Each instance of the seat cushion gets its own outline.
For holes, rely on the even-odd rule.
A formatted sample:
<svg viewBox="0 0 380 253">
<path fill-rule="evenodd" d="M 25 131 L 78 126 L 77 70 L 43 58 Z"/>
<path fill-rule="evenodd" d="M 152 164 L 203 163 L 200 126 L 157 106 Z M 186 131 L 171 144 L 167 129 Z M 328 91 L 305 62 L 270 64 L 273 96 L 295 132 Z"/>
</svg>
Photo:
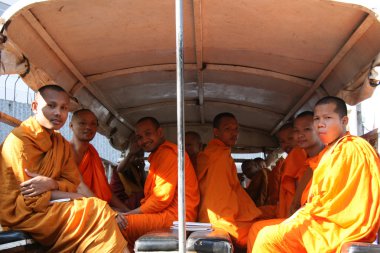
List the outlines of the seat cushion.
<svg viewBox="0 0 380 253">
<path fill-rule="evenodd" d="M 152 231 L 140 237 L 135 243 L 134 248 L 135 252 L 142 252 L 165 251 L 178 251 L 179 245 L 178 233 L 177 230 L 172 230 L 169 229 L 165 230 Z"/>
<path fill-rule="evenodd" d="M 215 229 L 214 231 L 197 231 L 192 233 L 187 240 L 186 249 L 188 251 L 196 252 L 215 253 L 231 253 L 233 250 L 233 246 L 229 234 L 223 230 L 219 229 Z"/>
<path fill-rule="evenodd" d="M 343 253 L 380 253 L 380 245 L 371 244 L 371 243 L 354 242 L 350 242 L 344 244 L 341 251 Z"/>
</svg>

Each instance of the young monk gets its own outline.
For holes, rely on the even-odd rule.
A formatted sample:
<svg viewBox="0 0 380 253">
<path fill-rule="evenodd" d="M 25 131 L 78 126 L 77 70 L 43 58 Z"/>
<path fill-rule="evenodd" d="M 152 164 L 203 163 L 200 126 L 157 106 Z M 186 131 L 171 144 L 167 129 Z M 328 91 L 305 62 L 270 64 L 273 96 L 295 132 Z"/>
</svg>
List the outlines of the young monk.
<svg viewBox="0 0 380 253">
<path fill-rule="evenodd" d="M 317 167 L 314 171 L 308 202 L 290 218 L 278 225 L 265 227 L 260 231 L 251 252 L 339 252 L 345 242 L 355 241 L 370 242 L 374 241 L 380 225 L 380 163 L 379 158 L 369 143 L 359 137 L 353 136 L 346 132 L 346 127 L 348 122 L 347 109 L 344 101 L 336 97 L 325 97 L 318 101 L 314 109 L 314 125 L 317 129 L 320 138 L 325 145 L 324 153 Z"/>
<path fill-rule="evenodd" d="M 136 125 L 135 130 L 139 146 L 146 152 L 151 152 L 149 157 L 150 169 L 145 183 L 144 190 L 145 197 L 141 202 L 141 206 L 125 214 L 127 224 L 126 228 L 122 231 L 124 236 L 131 245 L 142 235 L 150 231 L 162 228 L 169 228 L 178 218 L 178 198 L 177 193 L 178 189 L 177 184 L 178 179 L 177 152 L 177 145 L 165 140 L 163 130 L 157 120 L 151 117 L 146 117 L 139 120 Z M 185 154 L 185 181 L 186 221 L 196 221 L 199 201 L 199 195 L 198 184 L 194 170 L 187 154 Z"/>
<path fill-rule="evenodd" d="M 202 146 L 203 146 L 202 142 L 201 137 L 197 132 L 191 131 L 187 131 L 185 134 L 185 149 L 187 153 L 188 154 L 194 168 L 195 170 L 197 167 L 197 158 L 200 151 L 202 151 Z"/>
<path fill-rule="evenodd" d="M 267 176 L 265 160 L 261 158 L 256 158 L 253 160 L 247 160 L 243 162 L 241 166 L 243 174 L 250 180 L 248 187 L 245 189 L 250 197 L 258 207 L 264 205 L 267 197 L 267 188 L 268 180 Z"/>
<path fill-rule="evenodd" d="M 32 109 L 35 115 L 26 120 L 12 131 L 5 140 L 1 148 L 0 166 L 0 177 L 3 185 L 0 189 L 0 223 L 12 229 L 27 232 L 49 252 L 127 252 L 125 240 L 120 232 L 115 219 L 116 213 L 103 201 L 96 198 L 84 198 L 76 192 L 80 179 L 80 175 L 75 162 L 70 144 L 57 132 L 64 124 L 68 116 L 69 96 L 62 88 L 56 85 L 48 85 L 39 89 L 32 104 Z M 57 200 L 68 198 L 63 202 L 50 202 Z"/>
<path fill-rule="evenodd" d="M 297 183 L 295 193 L 292 202 L 291 209 L 292 213 L 304 205 L 306 201 L 305 196 L 307 196 L 309 191 L 308 183 L 311 183 L 312 173 L 312 169 L 315 169 L 320 157 L 319 153 L 321 152 L 324 146 L 319 138 L 316 130 L 313 125 L 313 112 L 307 111 L 298 115 L 294 121 L 293 134 L 297 146 L 305 150 L 308 157 L 305 163 L 306 171 Z M 251 252 L 255 240 L 259 231 L 265 226 L 278 224 L 285 220 L 283 217 L 279 219 L 274 219 L 259 221 L 253 224 L 250 230 L 247 248 L 247 252 Z M 302 195 L 304 198 L 300 199 Z"/>
<path fill-rule="evenodd" d="M 119 164 L 117 168 L 113 169 L 113 173 L 111 179 L 110 186 L 113 193 L 130 209 L 134 209 L 140 206 L 140 202 L 144 196 L 144 186 L 146 177 L 145 172 L 144 152 L 137 143 L 137 139 L 134 133 L 130 136 L 129 141 L 128 154 Z"/>
<path fill-rule="evenodd" d="M 201 198 L 199 217 L 199 222 L 210 222 L 213 226 L 224 230 L 231 235 L 235 244 L 240 247 L 245 248 L 247 241 L 247 237 L 249 229 L 254 220 L 261 215 L 261 213 L 249 196 L 241 186 L 237 176 L 237 171 L 234 160 L 231 156 L 231 149 L 236 143 L 238 136 L 238 123 L 234 115 L 230 113 L 221 113 L 214 118 L 213 125 L 214 138 L 208 144 L 204 151 L 199 154 L 197 173 L 200 188 Z"/>
<path fill-rule="evenodd" d="M 284 162 L 284 158 L 280 157 L 273 168 L 268 174 L 268 192 L 266 201 L 266 205 L 271 206 L 272 211 L 270 217 L 275 217 L 275 214 L 279 198 L 281 179 L 283 172 Z M 293 134 L 293 127 L 291 123 L 287 123 L 282 126 L 278 131 L 276 135 L 280 145 L 281 149 L 288 154 L 292 150 L 295 145 Z"/>
<path fill-rule="evenodd" d="M 89 189 L 87 192 L 86 197 L 95 196 L 109 203 L 110 206 L 121 212 L 126 212 L 130 210 L 112 193 L 106 177 L 104 168 L 99 154 L 90 142 L 92 141 L 96 134 L 98 126 L 98 119 L 92 111 L 87 109 L 81 109 L 74 112 L 70 124 L 70 129 L 74 132 L 70 144 L 74 151 L 74 156 L 84 183 Z"/>
<path fill-rule="evenodd" d="M 274 168 L 278 170 L 275 176 L 274 171 L 269 174 L 269 182 L 273 181 L 273 176 L 280 177 L 280 184 L 278 188 L 278 202 L 274 205 L 269 205 L 261 206 L 260 208 L 265 215 L 261 217 L 265 219 L 282 218 L 286 218 L 290 216 L 290 209 L 296 189 L 297 181 L 302 177 L 306 170 L 305 162 L 307 158 L 307 155 L 303 148 L 298 147 L 294 139 L 293 124 L 291 123 L 287 123 L 281 128 L 277 134 L 278 139 L 282 150 L 289 154 L 281 164 L 281 167 Z M 268 185 L 268 191 L 271 191 L 273 185 Z M 269 197 L 271 197 L 273 193 L 269 192 Z"/>
</svg>

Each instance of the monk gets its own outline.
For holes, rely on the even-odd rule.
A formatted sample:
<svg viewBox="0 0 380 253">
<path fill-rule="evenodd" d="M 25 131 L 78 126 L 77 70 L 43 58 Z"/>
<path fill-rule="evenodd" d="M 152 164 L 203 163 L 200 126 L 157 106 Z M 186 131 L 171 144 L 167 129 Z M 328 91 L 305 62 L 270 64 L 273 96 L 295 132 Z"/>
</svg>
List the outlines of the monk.
<svg viewBox="0 0 380 253">
<path fill-rule="evenodd" d="M 314 171 L 307 203 L 288 219 L 280 224 L 263 228 L 259 233 L 251 252 L 340 252 L 342 245 L 346 242 L 354 241 L 371 242 L 375 240 L 377 232 L 380 226 L 380 163 L 379 158 L 371 145 L 362 138 L 350 135 L 346 130 L 348 121 L 346 103 L 339 98 L 329 96 L 318 101 L 314 109 L 314 126 L 317 130 L 321 140 L 326 146 L 322 157 L 317 167 Z"/>
<path fill-rule="evenodd" d="M 246 189 L 247 193 L 258 207 L 264 205 L 267 197 L 267 190 L 268 180 L 267 176 L 265 160 L 261 158 L 256 158 L 252 160 L 247 160 L 243 162 L 241 166 L 243 174 L 250 180 L 248 187 Z"/>
<path fill-rule="evenodd" d="M 194 168 L 195 170 L 197 167 L 197 158 L 200 151 L 202 151 L 203 144 L 202 143 L 201 137 L 197 132 L 191 131 L 187 131 L 185 134 L 185 149 L 187 153 L 188 154 Z"/>
<path fill-rule="evenodd" d="M 113 193 L 130 209 L 134 209 L 140 206 L 140 202 L 144 196 L 144 187 L 146 176 L 146 174 L 144 169 L 145 165 L 144 158 L 144 152 L 137 143 L 136 135 L 134 133 L 130 136 L 129 141 L 128 154 L 119 164 L 116 169 L 114 169 L 112 174 L 110 186 Z"/>
<path fill-rule="evenodd" d="M 268 192 L 266 201 L 266 205 L 273 206 L 273 211 L 271 217 L 274 217 L 279 199 L 281 179 L 283 173 L 284 165 L 284 158 L 280 157 L 276 162 L 275 166 L 272 169 L 268 174 Z M 295 145 L 295 142 L 293 136 L 293 125 L 290 123 L 286 123 L 280 128 L 276 134 L 278 140 L 282 151 L 289 154 Z"/>
<path fill-rule="evenodd" d="M 116 213 L 103 201 L 96 198 L 84 198 L 76 192 L 80 177 L 70 145 L 57 131 L 64 125 L 68 115 L 69 95 L 58 85 L 48 85 L 39 89 L 32 104 L 33 116 L 23 122 L 10 133 L 1 146 L 0 166 L 0 176 L 2 183 L 0 190 L 0 223 L 5 226 L 28 233 L 49 252 L 127 252 L 127 244 L 119 230 L 115 219 Z"/>
<path fill-rule="evenodd" d="M 148 159 L 150 166 L 149 172 L 144 187 L 144 198 L 141 202 L 141 206 L 124 214 L 127 221 L 127 227 L 121 232 L 132 246 L 137 238 L 150 231 L 165 228 L 169 228 L 178 218 L 178 197 L 177 193 L 178 189 L 177 181 L 178 181 L 177 145 L 165 140 L 162 128 L 157 120 L 152 117 L 146 117 L 139 120 L 135 127 L 138 145 L 146 152 L 151 152 Z M 198 184 L 195 172 L 191 164 L 189 157 L 185 153 L 185 181 L 186 221 L 196 221 L 199 201 L 199 195 Z"/>
<path fill-rule="evenodd" d="M 306 170 L 302 177 L 297 181 L 295 193 L 290 208 L 291 214 L 293 213 L 306 203 L 308 193 L 310 187 L 313 170 L 318 164 L 321 152 L 324 146 L 319 138 L 316 130 L 313 125 L 313 112 L 309 111 L 306 111 L 299 114 L 294 121 L 293 133 L 297 146 L 304 149 L 308 157 L 305 163 Z M 251 252 L 253 244 L 256 239 L 258 232 L 265 226 L 278 224 L 284 221 L 284 218 L 277 218 L 279 219 L 274 219 L 259 221 L 253 224 L 250 230 L 247 249 L 247 252 Z"/>
<path fill-rule="evenodd" d="M 243 248 L 246 247 L 248 231 L 253 222 L 261 215 L 260 211 L 241 185 L 238 179 L 236 166 L 231 154 L 231 148 L 236 144 L 239 132 L 238 123 L 234 115 L 230 113 L 221 113 L 214 118 L 213 125 L 214 138 L 208 144 L 204 151 L 199 154 L 198 159 L 198 163 L 197 174 L 199 182 L 201 197 L 199 216 L 199 222 L 210 222 L 213 226 L 224 230 L 230 234 L 236 246 Z"/>
<path fill-rule="evenodd" d="M 81 109 L 74 112 L 70 124 L 70 128 L 73 133 L 72 139 L 70 143 L 74 151 L 74 156 L 84 183 L 90 191 L 86 193 L 87 197 L 94 196 L 99 198 L 109 203 L 110 206 L 121 212 L 126 212 L 130 210 L 112 193 L 106 177 L 102 161 L 97 151 L 91 143 L 96 134 L 98 126 L 98 120 L 95 114 L 90 109 Z"/>
</svg>

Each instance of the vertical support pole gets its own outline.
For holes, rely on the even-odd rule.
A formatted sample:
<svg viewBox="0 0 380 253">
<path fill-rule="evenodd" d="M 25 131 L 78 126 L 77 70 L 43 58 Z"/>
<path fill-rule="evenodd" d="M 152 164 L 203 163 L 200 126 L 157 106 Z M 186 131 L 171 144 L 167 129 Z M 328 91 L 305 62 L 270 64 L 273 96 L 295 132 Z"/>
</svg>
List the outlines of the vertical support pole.
<svg viewBox="0 0 380 253">
<path fill-rule="evenodd" d="M 176 29 L 176 68 L 177 80 L 176 84 L 177 90 L 177 132 L 178 154 L 178 217 L 179 225 L 178 229 L 179 237 L 179 253 L 185 253 L 186 249 L 186 245 L 185 208 L 185 184 L 184 157 L 185 153 L 184 146 L 184 85 L 183 68 L 184 64 L 183 59 L 184 54 L 183 53 L 183 0 L 176 0 L 175 3 Z"/>
</svg>

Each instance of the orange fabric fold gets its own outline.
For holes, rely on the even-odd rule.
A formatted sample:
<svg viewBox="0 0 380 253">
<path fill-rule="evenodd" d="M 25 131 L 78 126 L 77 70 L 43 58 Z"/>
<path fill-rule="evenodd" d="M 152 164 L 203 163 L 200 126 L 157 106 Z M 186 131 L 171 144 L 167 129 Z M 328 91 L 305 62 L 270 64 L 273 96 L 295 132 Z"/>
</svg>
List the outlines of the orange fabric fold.
<svg viewBox="0 0 380 253">
<path fill-rule="evenodd" d="M 291 217 L 278 225 L 265 227 L 259 233 L 253 248 L 252 252 L 339 252 L 343 243 L 352 241 L 371 242 L 376 238 L 376 234 L 380 226 L 380 163 L 379 158 L 369 143 L 359 137 L 352 136 L 348 134 L 336 143 L 325 148 L 323 156 L 314 172 L 308 202 Z"/>
<path fill-rule="evenodd" d="M 305 171 L 308 166 L 306 162 L 307 156 L 306 152 L 302 148 L 294 147 L 287 157 L 284 162 L 284 168 L 281 180 L 278 206 L 277 213 L 277 218 L 288 218 L 289 214 L 290 207 L 296 190 L 297 181 L 302 177 Z"/>
<path fill-rule="evenodd" d="M 147 232 L 157 229 L 168 228 L 172 225 L 173 221 L 178 220 L 178 184 L 177 145 L 166 141 L 159 146 L 157 150 L 151 153 L 149 157 L 150 169 L 144 187 L 144 199 L 142 199 L 140 209 L 143 214 L 129 215 L 125 216 L 128 221 L 128 227 L 122 232 L 129 243 L 133 244 L 136 239 Z M 187 154 L 185 154 L 185 183 L 186 221 L 196 221 L 199 201 L 199 192 L 197 179 L 193 167 Z"/>
<path fill-rule="evenodd" d="M 88 150 L 84 156 L 79 166 L 79 169 L 83 179 L 83 181 L 91 190 L 95 195 L 97 197 L 107 202 L 111 201 L 112 193 L 106 177 L 104 168 L 100 157 L 93 145 L 89 144 Z"/>
<path fill-rule="evenodd" d="M 281 157 L 277 160 L 276 164 L 271 171 L 268 171 L 268 187 L 267 185 L 268 190 L 266 202 L 266 205 L 277 205 L 279 200 L 279 195 L 281 179 L 283 171 L 284 160 L 286 160 L 282 157 Z"/>
<path fill-rule="evenodd" d="M 247 237 L 249 229 L 254 220 L 261 215 L 261 211 L 256 206 L 244 189 L 241 186 L 237 176 L 237 170 L 234 161 L 231 156 L 231 149 L 218 139 L 212 139 L 209 143 L 205 150 L 199 154 L 198 159 L 197 173 L 201 195 L 199 218 L 199 222 L 209 222 L 215 227 L 221 228 L 227 232 L 232 236 L 235 243 L 240 246 L 245 247 L 247 241 Z"/>
<path fill-rule="evenodd" d="M 2 187 L 0 187 L 0 223 L 13 229 L 27 232 L 37 241 L 46 247 L 48 252 L 81 252 L 98 250 L 102 252 L 121 252 L 126 244 L 117 226 L 114 213 L 105 202 L 95 198 L 85 198 L 67 202 L 50 204 L 51 193 L 47 192 L 33 198 L 24 198 L 20 191 L 20 183 L 29 179 L 24 171 L 25 167 L 32 172 L 55 179 L 58 183 L 60 191 L 75 192 L 79 181 L 79 174 L 70 145 L 58 132 L 49 133 L 32 117 L 13 130 L 1 146 L 0 177 L 2 181 Z"/>
</svg>

